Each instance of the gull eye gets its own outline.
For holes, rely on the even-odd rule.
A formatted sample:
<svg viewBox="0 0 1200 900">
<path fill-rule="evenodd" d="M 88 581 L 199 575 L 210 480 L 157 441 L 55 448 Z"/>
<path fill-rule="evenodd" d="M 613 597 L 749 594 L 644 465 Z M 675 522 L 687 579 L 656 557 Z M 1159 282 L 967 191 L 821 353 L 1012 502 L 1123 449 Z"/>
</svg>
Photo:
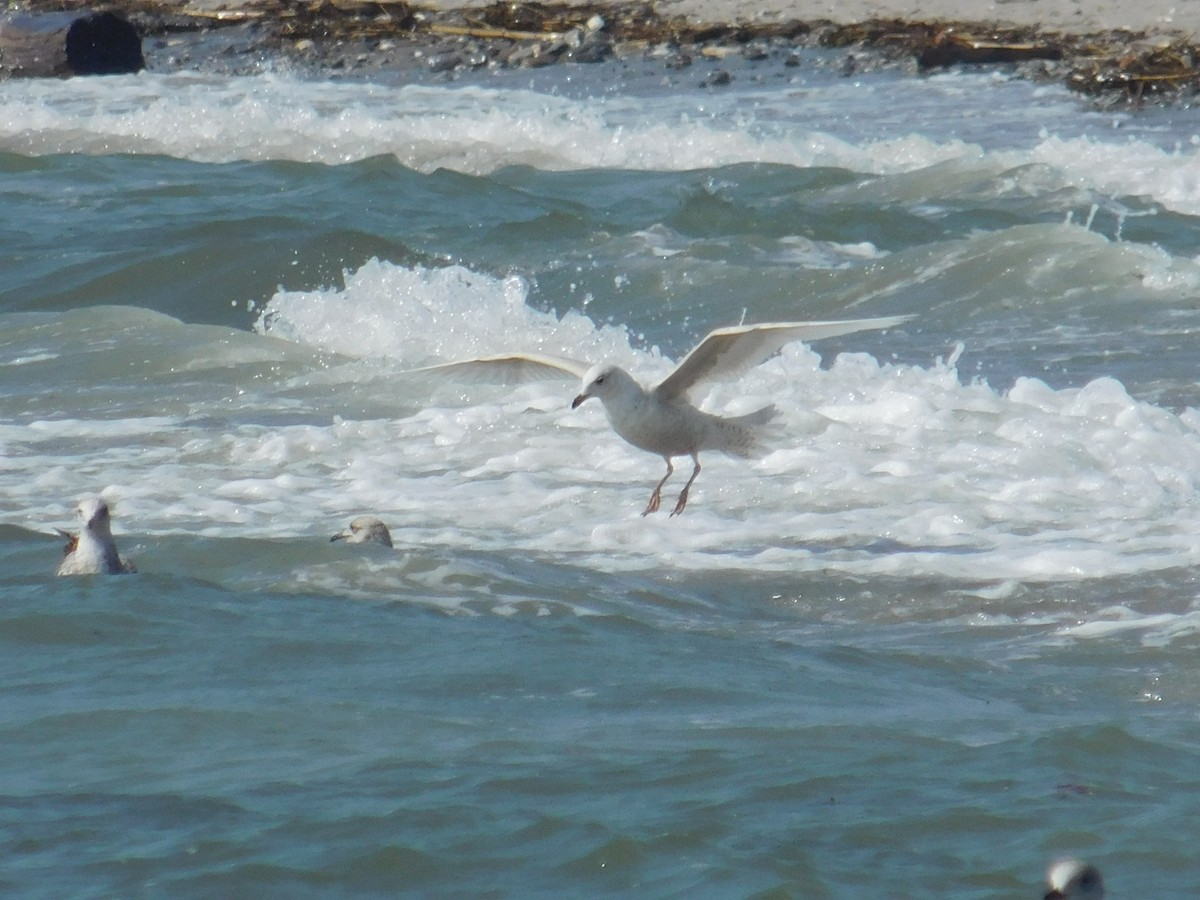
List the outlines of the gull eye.
<svg viewBox="0 0 1200 900">
<path fill-rule="evenodd" d="M 598 385 L 604 382 L 606 376 L 602 375 L 595 379 L 594 383 Z"/>
</svg>

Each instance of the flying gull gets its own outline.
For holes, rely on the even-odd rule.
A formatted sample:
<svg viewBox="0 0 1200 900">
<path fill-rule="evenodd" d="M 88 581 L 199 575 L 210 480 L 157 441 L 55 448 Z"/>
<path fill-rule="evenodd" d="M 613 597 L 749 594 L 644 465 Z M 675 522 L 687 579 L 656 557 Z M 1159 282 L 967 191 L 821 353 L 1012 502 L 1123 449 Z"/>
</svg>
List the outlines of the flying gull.
<svg viewBox="0 0 1200 900">
<path fill-rule="evenodd" d="M 366 515 L 354 518 L 346 529 L 330 537 L 331 542 L 344 540 L 348 543 L 378 543 L 390 548 L 393 546 L 391 535 L 386 525 L 377 517 Z"/>
<path fill-rule="evenodd" d="M 122 559 L 119 555 L 111 532 L 109 508 L 105 502 L 98 498 L 83 500 L 76 508 L 76 516 L 81 523 L 81 530 L 77 535 L 56 528 L 68 541 L 64 549 L 64 556 L 55 574 L 61 576 L 134 573 L 136 569 L 132 562 Z"/>
<path fill-rule="evenodd" d="M 1105 887 L 1099 870 L 1094 866 L 1075 859 L 1065 859 L 1052 864 L 1047 874 L 1047 882 L 1050 889 L 1044 896 L 1046 900 L 1102 900 L 1105 896 Z"/>
<path fill-rule="evenodd" d="M 681 514 L 687 503 L 689 490 L 700 472 L 699 452 L 713 450 L 747 458 L 759 450 L 761 429 L 777 412 L 773 404 L 743 416 L 725 417 L 703 412 L 690 403 L 689 394 L 701 383 L 732 379 L 767 360 L 789 342 L 838 336 L 865 330 L 889 329 L 910 320 L 911 315 L 851 320 L 767 323 L 715 329 L 693 348 L 667 377 L 648 390 L 619 366 L 603 363 L 589 367 L 586 363 L 551 355 L 516 352 L 426 367 L 418 372 L 471 372 L 487 366 L 512 379 L 568 375 L 582 378 L 582 389 L 571 404 L 574 409 L 594 396 L 602 402 L 611 425 L 618 435 L 634 446 L 663 457 L 668 470 L 654 489 L 642 516 L 660 509 L 662 488 L 673 473 L 673 457 L 690 456 L 695 466 L 670 515 Z"/>
</svg>

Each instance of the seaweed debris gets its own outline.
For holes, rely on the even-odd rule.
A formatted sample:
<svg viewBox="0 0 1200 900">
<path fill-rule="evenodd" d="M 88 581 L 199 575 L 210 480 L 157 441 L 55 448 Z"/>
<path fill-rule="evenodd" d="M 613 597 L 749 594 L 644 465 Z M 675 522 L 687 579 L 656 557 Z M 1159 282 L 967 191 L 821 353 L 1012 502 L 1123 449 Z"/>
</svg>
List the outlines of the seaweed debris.
<svg viewBox="0 0 1200 900">
<path fill-rule="evenodd" d="M 100 6 L 81 0 L 10 0 L 10 11 L 41 12 L 110 9 L 129 17 L 146 39 L 199 33 L 208 36 L 203 50 L 184 51 L 172 58 L 176 65 L 201 65 L 226 34 L 224 53 L 293 59 L 310 65 L 355 68 L 418 65 L 440 71 L 483 66 L 536 66 L 559 62 L 590 62 L 654 50 L 669 68 L 687 67 L 694 56 L 718 60 L 736 52 L 753 61 L 782 51 L 787 65 L 795 64 L 786 54 L 795 49 L 820 47 L 847 51 L 847 73 L 866 65 L 906 65 L 921 73 L 951 66 L 1003 66 L 1032 77 L 1060 80 L 1076 91 L 1121 102 L 1181 97 L 1200 89 L 1200 47 L 1181 36 L 1155 41 L 1146 34 L 1124 30 L 1082 35 L 986 23 L 880 19 L 856 23 L 793 20 L 711 23 L 665 14 L 649 1 L 545 3 L 534 0 L 500 0 L 484 6 L 435 10 L 404 0 L 245 0 L 226 7 L 213 0 L 99 0 Z"/>
<path fill-rule="evenodd" d="M 1184 92 L 1194 94 L 1200 86 L 1200 69 L 1196 66 L 1200 58 L 1200 46 L 1181 39 L 1162 45 L 1127 45 L 1124 53 L 1099 54 L 1089 59 L 1081 59 L 1066 80 L 1073 89 L 1090 94 L 1123 94 L 1131 100 L 1140 101 L 1148 95 L 1177 95 Z"/>
</svg>

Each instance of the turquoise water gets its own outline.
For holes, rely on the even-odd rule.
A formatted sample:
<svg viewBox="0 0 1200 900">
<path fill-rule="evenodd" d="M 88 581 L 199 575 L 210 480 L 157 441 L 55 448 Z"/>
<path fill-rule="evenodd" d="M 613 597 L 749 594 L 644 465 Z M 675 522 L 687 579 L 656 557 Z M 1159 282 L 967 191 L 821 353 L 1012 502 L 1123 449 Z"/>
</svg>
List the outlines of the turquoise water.
<svg viewBox="0 0 1200 900">
<path fill-rule="evenodd" d="M 918 79 L 884 71 L 844 79 L 816 62 L 707 91 L 626 65 L 406 86 L 265 72 L 248 78 L 184 74 L 0 85 L 0 578 L 1 886 L 18 897 L 442 896 L 1034 897 L 1050 859 L 1081 854 L 1101 866 L 1112 896 L 1189 896 L 1195 884 L 1200 423 L 1197 400 L 1199 122 L 1191 109 L 1097 112 L 1055 87 L 962 72 Z M 804 344 L 700 399 L 716 412 L 780 407 L 768 454 L 750 461 L 708 456 L 683 517 L 639 516 L 663 463 L 622 443 L 571 382 L 485 383 L 414 375 L 420 365 L 518 349 L 613 360 L 651 381 L 711 328 L 740 321 L 916 314 L 905 327 Z M 98 493 L 112 505 L 118 546 L 141 570 L 125 578 L 53 578 L 74 503 Z M 387 521 L 397 549 L 328 541 L 364 511 Z"/>
</svg>

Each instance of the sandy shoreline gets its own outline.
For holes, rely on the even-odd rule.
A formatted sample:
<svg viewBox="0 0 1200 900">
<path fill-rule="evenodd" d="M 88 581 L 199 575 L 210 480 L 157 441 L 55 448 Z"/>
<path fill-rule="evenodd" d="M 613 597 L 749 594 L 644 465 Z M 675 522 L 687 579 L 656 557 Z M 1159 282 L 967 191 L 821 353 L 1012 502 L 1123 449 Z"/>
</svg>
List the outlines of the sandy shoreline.
<svg viewBox="0 0 1200 900">
<path fill-rule="evenodd" d="M 690 21 L 700 23 L 761 23 L 789 21 L 851 23 L 888 19 L 1010 25 L 1016 27 L 1081 34 L 1123 30 L 1170 37 L 1200 34 L 1200 3 L 1187 0 L 1141 0 L 1136 4 L 1114 0 L 1084 3 L 1079 0 L 753 0 L 657 0 L 651 5 L 664 16 L 684 16 Z M 488 6 L 493 0 L 437 0 L 417 4 L 441 11 Z"/>
<path fill-rule="evenodd" d="M 1085 5 L 1079 0 L 681 0 L 569 0 L 547 3 L 523 0 L 130 0 L 125 10 L 142 38 L 150 68 L 194 68 L 230 72 L 252 71 L 257 58 L 282 58 L 316 70 L 380 69 L 446 75 L 489 67 L 536 67 L 563 62 L 586 63 L 650 52 L 676 70 L 701 59 L 720 60 L 734 56 L 792 64 L 796 48 L 821 47 L 845 51 L 850 66 L 902 65 L 916 72 L 948 65 L 1007 65 L 1030 77 L 1062 81 L 1078 92 L 1140 102 L 1150 96 L 1166 99 L 1200 92 L 1200 49 L 1200 3 L 1172 5 L 1180 0 L 1147 0 L 1135 5 L 1109 1 Z M 80 8 L 81 0 L 17 0 L 20 7 L 37 13 Z M 703 84 L 719 86 L 734 76 L 714 71 Z"/>
<path fill-rule="evenodd" d="M 1074 34 L 1091 34 L 1122 30 L 1154 36 L 1189 39 L 1200 34 L 1200 3 L 1193 0 L 1141 0 L 1137 3 L 1107 0 L 1086 3 L 1081 0 L 751 0 L 654 0 L 646 4 L 665 17 L 681 16 L 694 23 L 736 23 L 757 24 L 796 21 L 846 24 L 891 19 L 918 22 L 949 22 L 1008 26 Z M 488 7 L 497 0 L 414 0 L 411 7 L 441 13 Z M 263 5 L 261 0 L 195 0 L 170 4 L 182 9 L 232 10 Z M 627 6 L 627 2 L 608 3 L 602 0 L 550 0 L 545 5 Z M 387 0 L 379 6 L 387 8 Z"/>
</svg>

